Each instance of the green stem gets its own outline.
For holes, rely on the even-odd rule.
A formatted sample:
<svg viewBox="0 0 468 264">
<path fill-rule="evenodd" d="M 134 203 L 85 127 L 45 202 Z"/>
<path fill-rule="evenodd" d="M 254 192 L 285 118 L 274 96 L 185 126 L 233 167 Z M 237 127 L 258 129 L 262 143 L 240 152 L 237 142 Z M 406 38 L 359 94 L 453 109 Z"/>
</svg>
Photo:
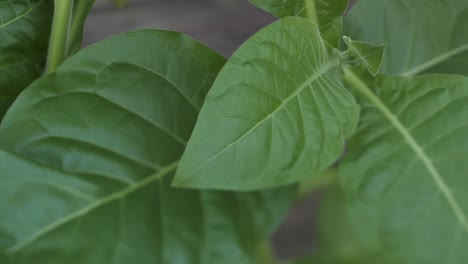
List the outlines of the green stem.
<svg viewBox="0 0 468 264">
<path fill-rule="evenodd" d="M 258 264 L 272 264 L 277 263 L 276 258 L 274 254 L 273 249 L 271 245 L 269 240 L 265 240 L 260 244 L 258 249 L 257 250 L 256 259 Z"/>
<path fill-rule="evenodd" d="M 63 62 L 66 56 L 66 50 L 68 34 L 69 27 L 73 1 L 71 0 L 54 0 L 54 17 L 53 21 L 48 54 L 46 72 L 49 73 L 55 71 L 59 65 Z"/>
<path fill-rule="evenodd" d="M 307 17 L 311 20 L 316 24 L 318 25 L 318 18 L 316 12 L 314 0 L 306 0 L 306 1 Z"/>
<path fill-rule="evenodd" d="M 67 56 L 71 56 L 80 48 L 81 44 L 82 35 L 85 22 L 89 12 L 93 5 L 96 0 L 75 0 L 76 2 L 73 12 L 73 15 L 70 28 L 68 44 L 67 49 Z"/>
</svg>

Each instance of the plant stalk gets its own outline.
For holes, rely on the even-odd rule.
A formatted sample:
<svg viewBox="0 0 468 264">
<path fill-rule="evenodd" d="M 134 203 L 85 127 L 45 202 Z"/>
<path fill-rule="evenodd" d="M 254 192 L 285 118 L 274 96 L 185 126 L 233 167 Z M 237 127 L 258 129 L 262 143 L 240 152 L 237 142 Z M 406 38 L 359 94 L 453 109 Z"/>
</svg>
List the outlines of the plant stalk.
<svg viewBox="0 0 468 264">
<path fill-rule="evenodd" d="M 65 60 L 68 35 L 71 14 L 72 10 L 73 0 L 54 0 L 54 14 L 51 35 L 49 45 L 48 56 L 47 60 L 46 73 L 54 72 L 63 61 Z"/>
<path fill-rule="evenodd" d="M 318 25 L 318 18 L 316 12 L 315 4 L 314 1 L 316 0 L 306 0 L 305 5 L 306 3 L 307 17 L 308 18 L 314 22 L 314 23 Z"/>
<path fill-rule="evenodd" d="M 69 56 L 73 55 L 80 47 L 82 39 L 82 34 L 84 25 L 89 12 L 93 5 L 96 0 L 75 0 L 75 5 L 73 11 L 67 46 L 67 51 L 66 55 Z"/>
</svg>

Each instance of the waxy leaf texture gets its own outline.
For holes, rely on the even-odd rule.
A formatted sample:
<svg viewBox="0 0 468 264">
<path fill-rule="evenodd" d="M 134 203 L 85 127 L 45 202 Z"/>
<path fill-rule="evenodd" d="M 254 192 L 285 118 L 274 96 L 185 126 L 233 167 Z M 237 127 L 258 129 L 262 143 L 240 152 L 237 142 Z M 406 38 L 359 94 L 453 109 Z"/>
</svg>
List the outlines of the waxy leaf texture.
<svg viewBox="0 0 468 264">
<path fill-rule="evenodd" d="M 118 35 L 85 49 L 64 63 L 57 72 L 42 77 L 23 92 L 6 116 L 0 128 L 0 264 L 33 263 L 37 264 L 168 263 L 188 264 L 225 263 L 254 263 L 256 248 L 278 224 L 294 199 L 295 187 L 288 187 L 260 192 L 240 193 L 175 189 L 169 184 L 190 135 L 205 96 L 225 59 L 206 47 L 179 33 L 153 30 L 143 30 Z"/>
<path fill-rule="evenodd" d="M 380 103 L 369 103 L 362 101 L 363 109 L 359 128 L 349 145 L 349 151 L 340 169 L 341 178 L 351 200 L 350 212 L 366 245 L 370 250 L 379 254 L 379 264 L 455 264 L 464 263 L 468 257 L 468 197 L 468 177 L 466 177 L 468 154 L 468 80 L 465 76 L 432 76 L 411 78 L 380 76 L 373 85 L 373 90 Z"/>
<path fill-rule="evenodd" d="M 314 22 L 301 18 L 289 17 L 267 26 L 248 40 L 234 53 L 220 73 L 208 95 L 176 175 L 175 186 L 238 190 L 249 190 L 293 183 L 311 175 L 317 176 L 337 160 L 343 151 L 346 138 L 353 133 L 359 116 L 359 108 L 350 92 L 343 86 L 339 71 L 339 59 L 330 54 Z"/>
<path fill-rule="evenodd" d="M 45 64 L 52 14 L 52 1 L 46 0 L 9 0 L 7 1 L 0 1 L 0 120 L 10 105 L 21 91 L 42 74 L 42 69 Z"/>
<path fill-rule="evenodd" d="M 393 74 L 400 74 L 409 76 L 424 73 L 445 73 L 468 74 L 468 35 L 465 31 L 468 27 L 468 1 L 464 0 L 359 0 L 345 17 L 345 34 L 353 39 L 368 42 L 374 44 L 383 44 L 388 43 L 382 68 L 382 73 Z"/>
</svg>

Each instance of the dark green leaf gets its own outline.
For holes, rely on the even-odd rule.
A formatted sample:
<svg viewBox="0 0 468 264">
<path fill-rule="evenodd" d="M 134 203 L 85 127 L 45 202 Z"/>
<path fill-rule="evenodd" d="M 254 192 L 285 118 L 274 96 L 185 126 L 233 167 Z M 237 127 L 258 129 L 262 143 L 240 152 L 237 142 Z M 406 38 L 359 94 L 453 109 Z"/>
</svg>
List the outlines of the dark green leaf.
<svg viewBox="0 0 468 264">
<path fill-rule="evenodd" d="M 276 16 L 281 18 L 290 16 L 307 17 L 306 1 L 310 1 L 314 3 L 322 37 L 332 45 L 338 47 L 342 31 L 342 16 L 346 9 L 347 8 L 348 0 L 273 0 L 250 0 L 251 3 L 266 11 L 271 13 Z"/>
<path fill-rule="evenodd" d="M 177 33 L 162 31 L 144 30 L 119 35 L 84 50 L 64 63 L 56 73 L 44 76 L 23 92 L 8 113 L 0 129 L 0 145 L 4 150 L 0 151 L 0 216 L 0 263 L 5 264 L 32 263 L 36 264 L 169 263 L 185 264 L 200 263 L 253 263 L 258 245 L 278 223 L 294 198 L 294 187 L 260 192 L 242 193 L 182 190 L 170 187 L 169 183 L 196 120 L 198 111 L 209 88 L 225 60 L 214 52 L 189 38 Z"/>
<path fill-rule="evenodd" d="M 0 2 L 0 121 L 8 108 L 19 93 L 35 79 L 41 75 L 45 61 L 48 43 L 51 24 L 52 10 L 50 0 L 6 0 Z"/>
<path fill-rule="evenodd" d="M 359 0 L 346 17 L 345 22 L 345 34 L 354 39 L 377 44 L 389 43 L 385 53 L 385 59 L 382 68 L 382 72 L 392 74 L 416 75 L 422 73 L 447 73 L 468 74 L 468 35 L 465 30 L 468 26 L 468 0 L 452 0 L 448 1 L 432 0 L 414 0 L 410 1 L 394 0 Z"/>
<path fill-rule="evenodd" d="M 378 96 L 372 104 L 363 102 L 363 110 L 359 130 L 349 144 L 350 152 L 341 167 L 341 177 L 352 199 L 351 208 L 354 221 L 367 246 L 382 254 L 378 263 L 387 264 L 457 264 L 464 263 L 468 257 L 468 197 L 465 190 L 468 189 L 468 178 L 465 173 L 468 169 L 468 79 L 463 77 L 449 76 L 438 76 L 407 78 L 382 76 L 375 82 L 374 93 Z"/>
<path fill-rule="evenodd" d="M 347 55 L 349 54 L 351 60 L 355 60 L 359 65 L 365 69 L 374 76 L 378 75 L 382 63 L 384 52 L 386 45 L 376 46 L 363 42 L 350 40 L 350 37 L 343 37 L 344 41 L 348 47 Z"/>
<path fill-rule="evenodd" d="M 354 131 L 358 118 L 359 108 L 350 93 L 343 87 L 339 73 L 339 59 L 329 55 L 316 27 L 310 20 L 290 17 L 281 20 L 263 29 L 240 47 L 220 73 L 207 98 L 178 170 L 175 180 L 176 186 L 246 190 L 293 183 L 310 175 L 317 176 L 332 164 L 342 153 L 345 139 Z"/>
</svg>

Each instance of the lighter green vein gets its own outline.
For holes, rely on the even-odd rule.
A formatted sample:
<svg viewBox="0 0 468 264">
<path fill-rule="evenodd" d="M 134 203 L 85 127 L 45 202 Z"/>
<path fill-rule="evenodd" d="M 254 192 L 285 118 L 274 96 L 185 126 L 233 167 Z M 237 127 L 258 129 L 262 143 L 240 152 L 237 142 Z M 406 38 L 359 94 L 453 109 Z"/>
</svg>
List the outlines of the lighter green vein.
<svg viewBox="0 0 468 264">
<path fill-rule="evenodd" d="M 379 109 L 382 113 L 398 131 L 404 138 L 410 148 L 412 148 L 416 155 L 424 165 L 433 179 L 439 189 L 449 204 L 463 229 L 468 233 L 468 218 L 463 211 L 461 206 L 455 198 L 452 192 L 443 178 L 423 149 L 417 141 L 413 137 L 410 132 L 400 121 L 396 115 L 368 88 L 366 84 L 361 81 L 351 70 L 344 68 L 345 75 L 345 79 Z"/>
<path fill-rule="evenodd" d="M 188 179 L 200 169 L 207 164 L 220 155 L 229 148 L 244 138 L 270 118 L 271 118 L 278 112 L 284 108 L 290 101 L 296 97 L 306 88 L 314 81 L 321 76 L 331 69 L 337 66 L 339 62 L 338 60 L 332 60 L 327 63 L 323 65 L 310 77 L 301 84 L 296 91 L 295 91 L 282 101 L 282 103 L 277 107 L 269 114 L 262 119 L 251 128 L 240 136 L 235 140 L 229 144 L 224 147 L 209 158 L 198 167 L 185 177 L 177 178 L 175 180 L 175 185 L 178 185 Z"/>
<path fill-rule="evenodd" d="M 13 23 L 29 14 L 31 12 L 38 7 L 44 3 L 44 1 L 42 1 L 37 4 L 37 5 L 31 7 L 31 9 L 30 9 L 11 20 L 0 25 L 0 29 L 5 27 Z"/>
<path fill-rule="evenodd" d="M 91 212 L 94 210 L 114 201 L 122 198 L 144 187 L 161 178 L 172 171 L 176 169 L 179 161 L 175 161 L 162 169 L 158 172 L 120 191 L 99 199 L 85 207 L 61 218 L 60 218 L 44 227 L 38 230 L 26 238 L 18 243 L 7 249 L 7 253 L 12 254 L 24 248 L 45 235 L 62 226 Z"/>
<path fill-rule="evenodd" d="M 402 75 L 407 76 L 411 76 L 416 75 L 434 66 L 463 52 L 468 50 L 468 43 L 466 44 L 461 46 L 451 51 L 442 54 L 406 72 L 402 73 Z"/>
</svg>

